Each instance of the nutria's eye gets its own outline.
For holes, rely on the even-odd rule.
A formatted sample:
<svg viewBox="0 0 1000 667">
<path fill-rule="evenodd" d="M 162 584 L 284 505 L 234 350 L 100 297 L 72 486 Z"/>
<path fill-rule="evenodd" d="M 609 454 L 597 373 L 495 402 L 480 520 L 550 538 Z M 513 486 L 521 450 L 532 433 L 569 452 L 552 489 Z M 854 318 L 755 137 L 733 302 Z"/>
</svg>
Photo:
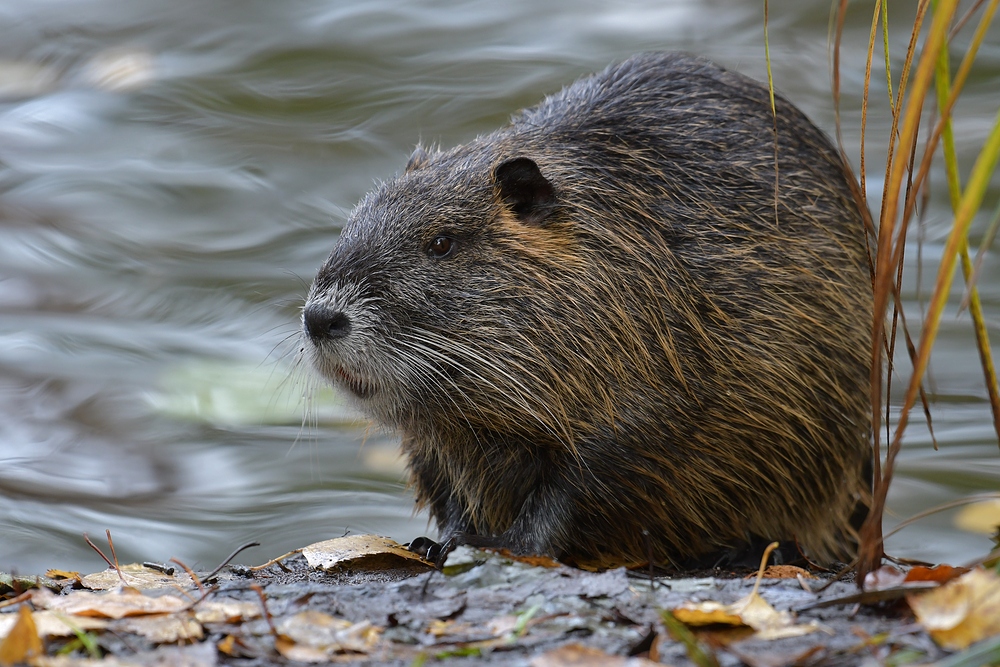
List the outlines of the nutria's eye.
<svg viewBox="0 0 1000 667">
<path fill-rule="evenodd" d="M 453 253 L 456 245 L 454 239 L 446 236 L 437 236 L 429 244 L 426 251 L 433 257 L 438 259 L 446 257 Z"/>
</svg>

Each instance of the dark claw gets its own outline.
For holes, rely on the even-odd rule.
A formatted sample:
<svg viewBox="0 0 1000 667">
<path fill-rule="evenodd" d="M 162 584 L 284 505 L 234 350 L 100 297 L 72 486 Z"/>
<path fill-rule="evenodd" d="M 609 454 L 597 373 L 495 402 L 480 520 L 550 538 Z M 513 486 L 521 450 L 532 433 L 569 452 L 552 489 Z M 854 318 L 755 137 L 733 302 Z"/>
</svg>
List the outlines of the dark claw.
<svg viewBox="0 0 1000 667">
<path fill-rule="evenodd" d="M 409 550 L 419 555 L 426 560 L 434 563 L 438 570 L 442 568 L 448 555 L 458 546 L 462 543 L 460 539 L 462 533 L 456 533 L 443 543 L 439 543 L 426 537 L 421 536 L 412 540 L 408 546 Z"/>
</svg>

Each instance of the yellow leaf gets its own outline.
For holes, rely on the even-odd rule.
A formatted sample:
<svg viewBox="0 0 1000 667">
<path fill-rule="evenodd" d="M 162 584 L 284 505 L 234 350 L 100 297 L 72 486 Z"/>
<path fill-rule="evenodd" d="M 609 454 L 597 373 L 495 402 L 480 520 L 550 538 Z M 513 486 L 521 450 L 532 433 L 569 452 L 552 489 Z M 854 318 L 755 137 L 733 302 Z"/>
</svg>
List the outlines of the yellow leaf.
<svg viewBox="0 0 1000 667">
<path fill-rule="evenodd" d="M 19 610 L 18 619 L 0 644 L 0 665 L 7 666 L 24 663 L 33 657 L 40 656 L 45 652 L 31 612 L 27 606 L 22 605 Z"/>
<path fill-rule="evenodd" d="M 970 571 L 938 588 L 925 592 L 908 595 L 907 600 L 918 620 L 929 632 L 934 640 L 942 647 L 953 650 L 963 650 L 973 643 L 1000 633 L 1000 578 L 992 571 L 979 568 Z"/>
<path fill-rule="evenodd" d="M 682 606 L 672 610 L 673 617 L 689 626 L 700 626 L 720 624 L 724 625 L 741 626 L 745 624 L 740 615 L 732 612 L 732 606 L 713 601 L 698 603 L 686 603 Z"/>
<path fill-rule="evenodd" d="M 755 592 L 728 606 L 712 601 L 697 603 L 688 603 L 671 611 L 676 619 L 690 626 L 727 625 L 737 627 L 746 626 L 754 629 L 756 638 L 767 640 L 799 636 L 811 633 L 822 627 L 814 621 L 806 624 L 797 624 L 790 613 L 776 610 Z"/>
</svg>

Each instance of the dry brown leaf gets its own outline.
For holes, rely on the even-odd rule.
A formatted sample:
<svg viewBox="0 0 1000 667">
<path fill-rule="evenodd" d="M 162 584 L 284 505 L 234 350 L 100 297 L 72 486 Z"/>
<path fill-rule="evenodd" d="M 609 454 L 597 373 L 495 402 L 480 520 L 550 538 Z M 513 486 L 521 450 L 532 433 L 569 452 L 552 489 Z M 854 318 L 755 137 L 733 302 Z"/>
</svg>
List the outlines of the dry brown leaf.
<svg viewBox="0 0 1000 667">
<path fill-rule="evenodd" d="M 190 615 L 180 614 L 156 614 L 152 615 L 127 617 L 115 624 L 115 630 L 142 635 L 154 643 L 161 644 L 175 643 L 182 640 L 201 640 L 204 635 L 201 624 Z"/>
<path fill-rule="evenodd" d="M 907 600 L 918 620 L 929 632 L 934 640 L 944 648 L 952 650 L 963 650 L 973 643 L 1000 633 L 1000 579 L 994 571 L 977 568 L 935 589 L 918 594 L 908 594 Z"/>
<path fill-rule="evenodd" d="M 278 626 L 279 636 L 275 643 L 276 649 L 285 657 L 291 660 L 306 662 L 326 662 L 337 653 L 354 653 L 367 654 L 376 644 L 381 634 L 381 629 L 367 621 L 352 623 L 315 610 L 306 610 L 283 620 Z"/>
<path fill-rule="evenodd" d="M 73 571 L 73 572 L 55 569 L 51 569 L 46 572 L 45 576 L 55 580 L 73 580 L 80 581 L 81 577 L 80 572 Z"/>
<path fill-rule="evenodd" d="M 569 643 L 537 656 L 530 661 L 530 667 L 649 667 L 660 664 L 644 658 L 616 656 L 608 654 L 598 649 L 576 643 Z"/>
<path fill-rule="evenodd" d="M 933 567 L 915 566 L 906 573 L 905 582 L 922 581 L 930 581 L 944 583 L 956 578 L 969 571 L 969 568 L 955 567 L 948 565 L 940 565 Z"/>
<path fill-rule="evenodd" d="M 88 591 L 72 591 L 64 595 L 57 596 L 46 590 L 40 589 L 33 598 L 33 603 L 37 606 L 66 614 L 117 619 L 129 616 L 176 612 L 189 607 L 189 602 L 178 597 L 169 595 L 163 595 L 155 597 L 144 595 L 137 591 L 131 591 L 100 593 Z"/>
<path fill-rule="evenodd" d="M 0 644 L 0 665 L 7 666 L 26 663 L 32 658 L 43 655 L 44 648 L 36 627 L 31 611 L 25 604 L 19 608 L 17 619 Z"/>
<path fill-rule="evenodd" d="M 126 585 L 137 589 L 146 590 L 179 586 L 186 589 L 193 587 L 194 583 L 189 575 L 182 571 L 169 575 L 154 569 L 148 568 L 140 564 L 134 563 L 120 566 Z M 113 567 L 106 570 L 81 577 L 81 584 L 86 588 L 94 590 L 113 590 L 121 587 L 122 581 Z"/>
<path fill-rule="evenodd" d="M 324 541 L 307 546 L 301 550 L 310 567 L 327 570 L 335 569 L 340 570 L 349 569 L 372 570 L 394 569 L 404 567 L 411 567 L 431 569 L 435 566 L 391 539 L 375 535 L 353 535 Z"/>
</svg>

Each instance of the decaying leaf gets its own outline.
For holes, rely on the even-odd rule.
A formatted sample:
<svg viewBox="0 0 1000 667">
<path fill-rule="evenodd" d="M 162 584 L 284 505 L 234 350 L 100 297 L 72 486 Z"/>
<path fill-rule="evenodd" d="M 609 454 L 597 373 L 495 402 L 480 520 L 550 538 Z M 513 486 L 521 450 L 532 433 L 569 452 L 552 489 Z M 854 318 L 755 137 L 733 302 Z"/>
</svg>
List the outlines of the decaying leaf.
<svg viewBox="0 0 1000 667">
<path fill-rule="evenodd" d="M 30 659 L 43 655 L 44 649 L 31 611 L 26 605 L 22 605 L 19 610 L 16 621 L 0 643 L 0 665 L 6 666 L 25 663 Z"/>
<path fill-rule="evenodd" d="M 141 635 L 153 642 L 159 644 L 167 644 L 174 643 L 184 640 L 201 640 L 204 635 L 201 624 L 188 614 L 154 614 L 152 615 L 128 617 L 115 624 L 115 629 L 122 631 Z"/>
<path fill-rule="evenodd" d="M 275 643 L 275 647 L 285 658 L 303 662 L 325 662 L 330 660 L 333 655 L 344 653 L 354 653 L 367 654 L 376 644 L 381 634 L 381 629 L 368 622 L 352 623 L 315 610 L 306 610 L 283 620 L 278 626 L 279 636 Z"/>
<path fill-rule="evenodd" d="M 46 576 L 54 580 L 73 580 L 80 581 L 81 577 L 80 573 L 75 571 L 67 571 L 55 569 L 51 569 L 46 572 Z"/>
<path fill-rule="evenodd" d="M 108 620 L 99 618 L 75 616 L 49 611 L 48 610 L 36 611 L 32 614 L 37 633 L 41 637 L 66 637 L 74 635 L 76 630 L 87 631 L 104 629 L 108 624 Z M 6 636 L 19 618 L 11 614 L 5 614 L 0 619 L 0 636 Z"/>
<path fill-rule="evenodd" d="M 190 606 L 190 601 L 171 595 L 163 595 L 155 597 L 144 595 L 139 592 L 126 589 L 122 592 L 99 593 L 88 591 L 72 591 L 60 596 L 55 595 L 46 590 L 41 590 L 33 597 L 33 602 L 36 606 L 67 614 L 117 619 L 129 616 L 177 612 Z"/>
<path fill-rule="evenodd" d="M 421 568 L 431 569 L 435 566 L 391 539 L 374 535 L 355 535 L 323 541 L 303 548 L 302 552 L 310 567 L 327 570 L 377 570 L 403 568 Z"/>
<path fill-rule="evenodd" d="M 120 566 L 126 585 L 141 590 L 147 590 L 179 586 L 186 589 L 192 587 L 194 583 L 189 575 L 182 571 L 172 575 L 134 563 Z M 114 568 L 109 568 L 103 571 L 87 575 L 81 578 L 82 585 L 86 588 L 94 590 L 113 590 L 122 586 L 122 581 Z"/>
<path fill-rule="evenodd" d="M 1000 633 L 1000 578 L 991 570 L 977 568 L 933 590 L 907 596 L 907 601 L 919 621 L 929 632 L 934 640 L 942 647 L 953 650 L 963 650 L 971 644 Z"/>
<path fill-rule="evenodd" d="M 616 656 L 608 654 L 598 649 L 575 643 L 571 643 L 549 651 L 532 659 L 529 663 L 530 667 L 645 667 L 659 664 L 644 658 Z"/>
<path fill-rule="evenodd" d="M 261 607 L 259 603 L 222 599 L 212 601 L 202 601 L 194 609 L 195 619 L 201 623 L 236 623 L 261 617 Z"/>
</svg>

